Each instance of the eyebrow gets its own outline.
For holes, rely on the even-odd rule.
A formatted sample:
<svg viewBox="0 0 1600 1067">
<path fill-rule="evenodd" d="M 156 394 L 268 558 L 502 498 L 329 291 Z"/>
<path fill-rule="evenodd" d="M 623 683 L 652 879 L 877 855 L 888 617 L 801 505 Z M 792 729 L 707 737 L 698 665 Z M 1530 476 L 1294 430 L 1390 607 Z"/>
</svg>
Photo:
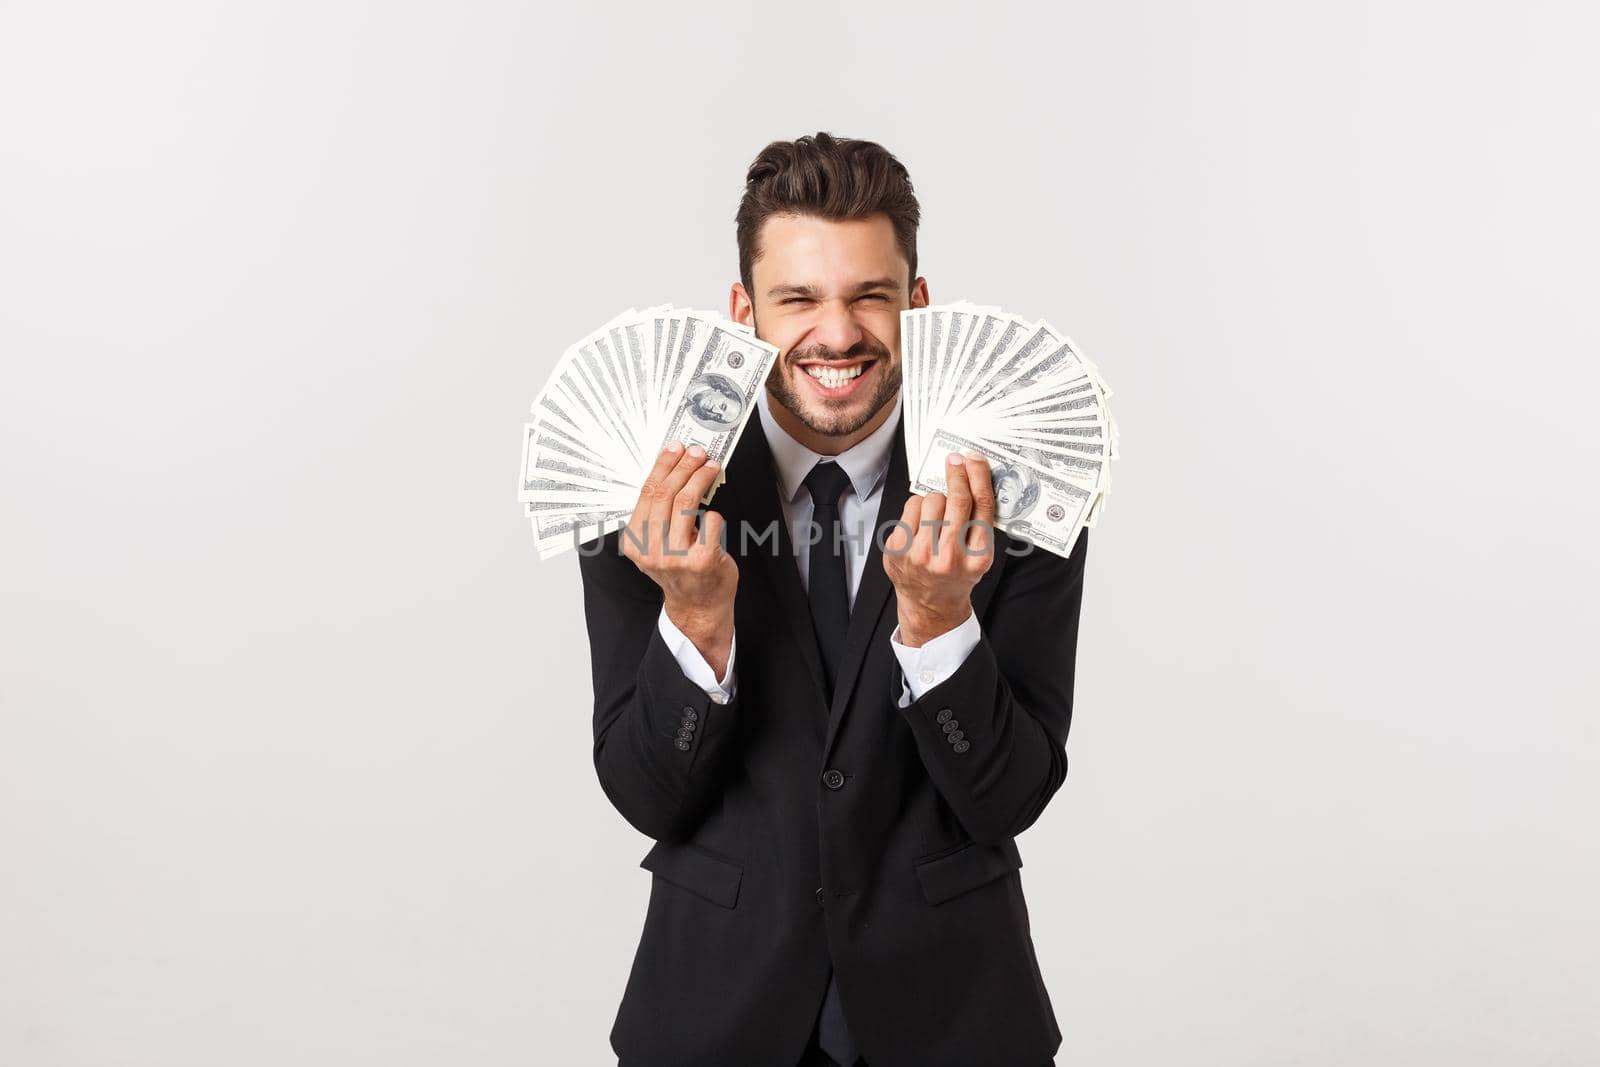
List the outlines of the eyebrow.
<svg viewBox="0 0 1600 1067">
<path fill-rule="evenodd" d="M 802 296 L 815 298 L 820 296 L 820 289 L 811 285 L 780 285 L 769 289 L 767 295 L 770 300 L 784 296 Z M 899 291 L 899 285 L 894 279 L 886 277 L 860 282 L 851 289 L 851 295 L 858 295 L 875 290 Z"/>
</svg>

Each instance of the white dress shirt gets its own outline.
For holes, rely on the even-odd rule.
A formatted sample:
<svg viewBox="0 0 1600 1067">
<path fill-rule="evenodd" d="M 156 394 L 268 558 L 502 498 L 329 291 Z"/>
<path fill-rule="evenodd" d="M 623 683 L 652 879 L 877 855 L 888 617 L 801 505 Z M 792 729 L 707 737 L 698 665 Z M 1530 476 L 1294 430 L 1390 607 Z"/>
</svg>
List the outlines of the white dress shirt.
<svg viewBox="0 0 1600 1067">
<path fill-rule="evenodd" d="M 888 418 L 875 432 L 834 458 L 850 480 L 838 503 L 845 547 L 848 596 L 853 605 L 868 556 L 899 420 L 901 402 L 898 398 Z M 809 550 L 799 547 L 813 515 L 813 505 L 803 480 L 822 457 L 795 440 L 772 417 L 767 391 L 759 391 L 758 410 L 774 461 L 781 506 L 803 588 L 809 588 Z M 962 624 L 914 649 L 901 643 L 898 625 L 889 641 L 903 673 L 900 706 L 905 707 L 954 674 L 980 640 L 980 625 L 972 612 Z M 734 667 L 738 634 L 734 635 L 724 678 L 718 680 L 708 662 L 662 610 L 657 625 L 667 646 L 687 677 L 718 703 L 730 701 L 736 686 Z"/>
</svg>

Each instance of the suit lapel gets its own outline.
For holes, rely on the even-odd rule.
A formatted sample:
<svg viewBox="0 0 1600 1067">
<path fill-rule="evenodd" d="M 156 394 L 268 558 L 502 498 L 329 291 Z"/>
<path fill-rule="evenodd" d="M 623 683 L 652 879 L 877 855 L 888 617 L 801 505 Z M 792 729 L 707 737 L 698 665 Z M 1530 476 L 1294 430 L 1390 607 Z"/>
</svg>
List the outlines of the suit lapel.
<svg viewBox="0 0 1600 1067">
<path fill-rule="evenodd" d="M 734 497 L 735 506 L 727 517 L 729 546 L 735 556 L 748 560 L 740 546 L 746 530 L 738 528 L 741 521 L 748 523 L 752 536 L 743 546 L 756 561 L 745 568 L 759 571 L 778 602 L 785 621 L 814 681 L 817 704 L 825 706 L 825 684 L 820 651 L 815 635 L 808 601 L 795 560 L 795 549 L 781 509 L 773 460 L 760 417 L 751 417 L 731 458 L 723 492 Z M 776 542 L 766 538 L 776 529 Z M 758 545 L 756 537 L 764 538 Z"/>
</svg>

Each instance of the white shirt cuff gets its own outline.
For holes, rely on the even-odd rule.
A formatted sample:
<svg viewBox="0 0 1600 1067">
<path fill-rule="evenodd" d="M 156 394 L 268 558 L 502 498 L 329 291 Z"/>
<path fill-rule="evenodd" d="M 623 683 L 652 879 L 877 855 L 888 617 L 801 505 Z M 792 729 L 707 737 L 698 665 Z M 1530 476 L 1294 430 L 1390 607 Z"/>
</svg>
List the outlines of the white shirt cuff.
<svg viewBox="0 0 1600 1067">
<path fill-rule="evenodd" d="M 736 686 L 734 675 L 734 662 L 737 640 L 736 632 L 732 637 L 726 671 L 719 682 L 709 664 L 690 639 L 675 626 L 663 607 L 658 620 L 658 629 L 668 649 L 688 679 L 704 691 L 714 703 L 727 703 L 732 700 Z"/>
<path fill-rule="evenodd" d="M 973 611 L 963 623 L 913 649 L 901 643 L 899 626 L 890 637 L 891 646 L 902 670 L 901 708 L 907 706 L 954 674 L 979 642 L 982 629 Z"/>
</svg>

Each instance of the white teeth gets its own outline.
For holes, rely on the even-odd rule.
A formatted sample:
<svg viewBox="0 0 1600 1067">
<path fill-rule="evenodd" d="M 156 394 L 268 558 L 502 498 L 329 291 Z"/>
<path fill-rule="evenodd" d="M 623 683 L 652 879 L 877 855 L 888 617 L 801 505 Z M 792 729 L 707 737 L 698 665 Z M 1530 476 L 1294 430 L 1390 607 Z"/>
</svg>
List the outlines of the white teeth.
<svg viewBox="0 0 1600 1067">
<path fill-rule="evenodd" d="M 805 368 L 808 374 L 829 388 L 836 388 L 860 375 L 864 370 L 867 364 L 855 364 L 845 368 L 839 368 L 826 365 L 810 365 Z"/>
</svg>

